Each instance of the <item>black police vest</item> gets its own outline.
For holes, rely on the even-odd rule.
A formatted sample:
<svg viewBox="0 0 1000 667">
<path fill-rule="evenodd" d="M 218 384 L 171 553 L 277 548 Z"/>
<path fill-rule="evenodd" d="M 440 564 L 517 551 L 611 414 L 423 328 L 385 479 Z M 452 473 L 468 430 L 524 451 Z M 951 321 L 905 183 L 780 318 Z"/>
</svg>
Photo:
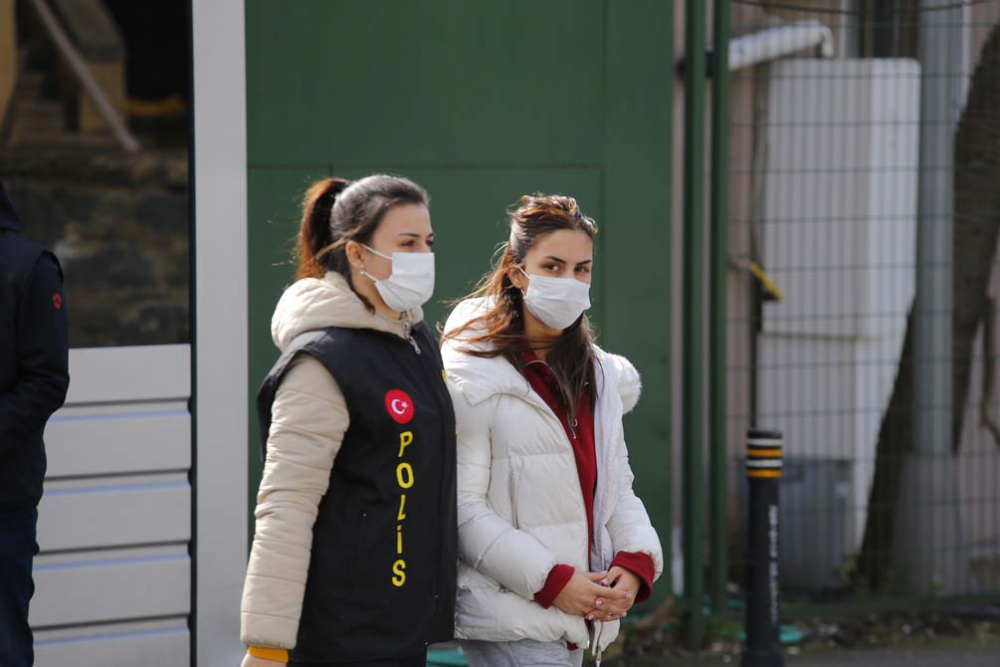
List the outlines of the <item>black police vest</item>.
<svg viewBox="0 0 1000 667">
<path fill-rule="evenodd" d="M 351 422 L 332 470 L 329 488 L 319 507 L 297 643 L 289 658 L 295 664 L 330 664 L 420 655 L 429 644 L 453 638 L 457 567 L 456 424 L 438 347 L 426 323 L 415 326 L 410 340 L 368 329 L 329 328 L 300 335 L 280 358 L 264 382 L 257 398 L 265 458 L 272 406 L 279 383 L 293 358 L 301 352 L 315 357 L 328 369 L 345 395 Z"/>
</svg>

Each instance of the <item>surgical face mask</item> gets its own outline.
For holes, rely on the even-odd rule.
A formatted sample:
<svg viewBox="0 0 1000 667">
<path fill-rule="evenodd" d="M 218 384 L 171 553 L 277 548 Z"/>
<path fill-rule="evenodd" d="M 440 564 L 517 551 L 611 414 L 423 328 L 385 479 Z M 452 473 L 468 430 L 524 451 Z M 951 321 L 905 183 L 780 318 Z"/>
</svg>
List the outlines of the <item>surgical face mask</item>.
<svg viewBox="0 0 1000 667">
<path fill-rule="evenodd" d="M 376 251 L 367 245 L 362 246 L 369 251 L 392 262 L 391 276 L 384 280 L 379 280 L 362 269 L 361 274 L 373 281 L 379 294 L 390 309 L 399 312 L 409 311 L 426 303 L 433 294 L 435 283 L 435 262 L 433 253 L 409 252 L 396 252 L 390 257 Z"/>
<path fill-rule="evenodd" d="M 520 269 L 529 280 L 529 285 L 524 295 L 524 302 L 529 311 L 546 325 L 555 329 L 564 330 L 571 326 L 591 305 L 589 296 L 590 284 L 571 278 L 559 278 L 531 275 Z"/>
</svg>

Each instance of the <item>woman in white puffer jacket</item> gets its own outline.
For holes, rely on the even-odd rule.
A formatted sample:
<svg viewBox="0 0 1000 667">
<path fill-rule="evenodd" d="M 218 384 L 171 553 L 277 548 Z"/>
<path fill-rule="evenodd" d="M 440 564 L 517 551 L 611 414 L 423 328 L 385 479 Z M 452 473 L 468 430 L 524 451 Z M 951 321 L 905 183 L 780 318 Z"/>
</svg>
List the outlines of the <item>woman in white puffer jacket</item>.
<svg viewBox="0 0 1000 667">
<path fill-rule="evenodd" d="M 570 196 L 524 196 L 511 214 L 511 234 L 500 260 L 475 293 L 456 308 L 446 324 L 443 353 L 458 426 L 458 477 L 459 569 L 456 633 L 472 667 L 581 664 L 584 645 L 599 655 L 618 635 L 619 622 L 633 604 L 647 598 L 663 567 L 661 547 L 642 502 L 635 496 L 621 419 L 640 398 L 640 376 L 627 360 L 600 350 L 590 337 L 587 316 L 596 227 Z"/>
</svg>

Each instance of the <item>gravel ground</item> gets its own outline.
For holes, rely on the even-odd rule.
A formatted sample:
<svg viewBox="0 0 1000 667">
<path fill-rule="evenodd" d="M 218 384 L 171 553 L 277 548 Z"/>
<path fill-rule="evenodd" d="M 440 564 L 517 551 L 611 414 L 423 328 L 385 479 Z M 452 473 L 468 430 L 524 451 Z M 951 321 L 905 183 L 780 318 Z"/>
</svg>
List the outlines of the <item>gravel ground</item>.
<svg viewBox="0 0 1000 667">
<path fill-rule="evenodd" d="M 786 665 L 808 667 L 860 666 L 905 667 L 941 666 L 946 667 L 1000 667 L 1000 608 L 954 609 L 947 612 L 900 614 L 861 614 L 839 619 L 816 619 L 800 620 L 791 624 L 802 633 L 802 641 L 784 647 Z M 628 628 L 624 642 L 614 645 L 606 657 L 605 667 L 640 667 L 694 665 L 740 665 L 742 644 L 735 636 L 743 624 L 740 620 L 714 628 L 716 639 L 697 655 L 683 651 L 672 624 Z"/>
</svg>

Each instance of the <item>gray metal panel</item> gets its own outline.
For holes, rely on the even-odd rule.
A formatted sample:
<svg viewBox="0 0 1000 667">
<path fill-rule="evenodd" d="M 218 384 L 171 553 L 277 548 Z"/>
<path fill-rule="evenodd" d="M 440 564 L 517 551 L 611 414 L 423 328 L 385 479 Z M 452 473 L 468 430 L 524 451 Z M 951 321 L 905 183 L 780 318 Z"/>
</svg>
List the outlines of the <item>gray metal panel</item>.
<svg viewBox="0 0 1000 667">
<path fill-rule="evenodd" d="M 51 420 L 46 431 L 45 438 L 49 462 L 48 478 L 146 472 L 160 470 L 186 470 L 191 466 L 191 448 L 190 444 L 191 420 L 189 413 L 180 405 L 168 405 L 153 411 L 138 413 L 108 413 L 81 415 L 65 410 Z"/>
<path fill-rule="evenodd" d="M 179 664 L 187 664 L 190 647 L 190 634 L 187 626 L 149 629 L 137 624 L 131 627 L 106 628 L 99 634 L 88 636 L 64 637 L 49 637 L 55 633 L 36 632 L 35 651 L 37 667 L 56 667 L 64 665 L 79 667 L 173 667 Z"/>
<path fill-rule="evenodd" d="M 190 356 L 190 345 L 163 345 L 114 348 L 91 348 L 70 350 L 71 382 L 66 404 L 123 403 L 142 401 L 162 401 L 170 399 L 188 399 L 191 391 Z"/>
<path fill-rule="evenodd" d="M 63 484 L 55 488 L 47 487 L 39 512 L 38 542 L 43 551 L 102 548 L 106 547 L 174 542 L 187 542 L 190 538 L 191 496 L 188 481 L 172 475 L 158 480 L 103 479 L 99 485 Z"/>
<path fill-rule="evenodd" d="M 30 624 L 37 628 L 186 614 L 190 612 L 190 561 L 186 548 L 178 548 L 172 553 L 157 553 L 144 557 L 136 555 L 121 557 L 112 553 L 92 554 L 77 561 L 49 562 L 42 556 L 36 561 L 35 574 L 36 591 L 31 608 Z M 177 656 L 182 663 L 186 656 Z"/>
</svg>

